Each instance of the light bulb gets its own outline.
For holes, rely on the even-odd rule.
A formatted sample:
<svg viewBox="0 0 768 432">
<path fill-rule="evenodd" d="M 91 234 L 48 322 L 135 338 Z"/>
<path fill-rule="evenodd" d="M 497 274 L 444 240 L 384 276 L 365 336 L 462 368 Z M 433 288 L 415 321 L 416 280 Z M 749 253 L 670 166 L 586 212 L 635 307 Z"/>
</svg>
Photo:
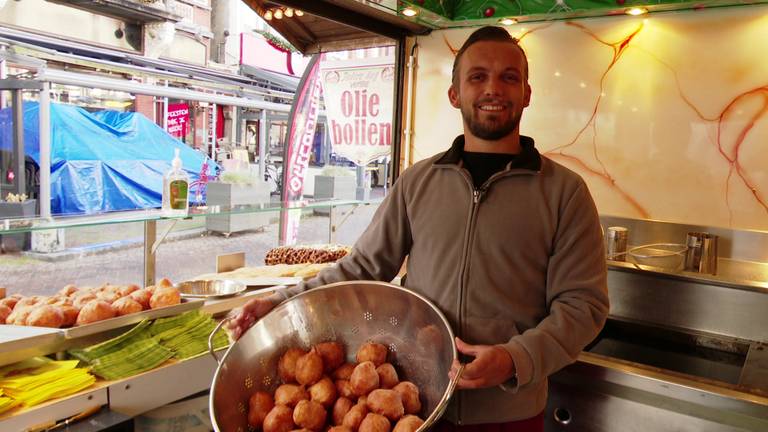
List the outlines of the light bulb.
<svg viewBox="0 0 768 432">
<path fill-rule="evenodd" d="M 278 9 L 274 11 L 274 17 L 279 20 L 283 18 L 283 11 L 280 9 Z"/>
<path fill-rule="evenodd" d="M 272 20 L 273 16 L 273 14 L 271 10 L 267 10 L 264 14 L 263 18 L 268 21 Z"/>
<path fill-rule="evenodd" d="M 304 12 L 300 10 L 295 10 L 295 15 L 299 17 L 303 16 L 304 14 Z"/>
<path fill-rule="evenodd" d="M 624 12 L 629 15 L 635 16 L 645 14 L 649 12 L 646 8 L 638 7 L 634 7 L 629 9 Z"/>
<path fill-rule="evenodd" d="M 418 12 L 417 10 L 410 7 L 406 7 L 402 9 L 402 13 L 403 15 L 408 17 L 412 17 L 418 14 Z"/>
<path fill-rule="evenodd" d="M 294 10 L 290 8 L 287 8 L 284 13 L 286 17 L 290 18 L 293 17 L 294 13 Z"/>
<path fill-rule="evenodd" d="M 517 19 L 511 18 L 504 18 L 499 20 L 499 23 L 506 26 L 513 25 L 518 23 Z"/>
</svg>

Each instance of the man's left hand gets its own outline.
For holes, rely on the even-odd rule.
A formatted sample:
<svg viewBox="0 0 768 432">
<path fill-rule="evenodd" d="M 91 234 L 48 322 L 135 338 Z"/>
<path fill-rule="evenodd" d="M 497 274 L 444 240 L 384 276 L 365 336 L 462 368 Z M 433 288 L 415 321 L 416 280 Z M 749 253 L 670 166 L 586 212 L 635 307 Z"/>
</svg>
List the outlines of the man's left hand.
<svg viewBox="0 0 768 432">
<path fill-rule="evenodd" d="M 456 337 L 458 352 L 474 357 L 470 363 L 466 364 L 458 382 L 458 387 L 467 389 L 492 387 L 503 383 L 512 377 L 515 371 L 515 368 L 513 360 L 509 353 L 502 347 L 494 345 L 472 345 L 468 344 Z M 455 375 L 460 365 L 458 360 L 454 360 L 448 376 L 452 379 Z"/>
</svg>

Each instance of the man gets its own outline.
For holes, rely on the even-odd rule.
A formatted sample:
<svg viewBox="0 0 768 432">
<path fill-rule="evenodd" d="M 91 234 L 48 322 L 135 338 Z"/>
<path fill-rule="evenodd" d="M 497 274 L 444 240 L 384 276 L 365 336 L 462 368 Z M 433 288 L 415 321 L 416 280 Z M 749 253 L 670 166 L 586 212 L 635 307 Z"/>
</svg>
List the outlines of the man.
<svg viewBox="0 0 768 432">
<path fill-rule="evenodd" d="M 548 376 L 571 362 L 602 328 L 608 312 L 604 251 L 598 215 L 586 185 L 578 175 L 539 154 L 531 138 L 519 135 L 520 118 L 531 97 L 526 56 L 516 40 L 501 28 L 487 27 L 475 31 L 456 55 L 452 84 L 447 94 L 452 105 L 461 110 L 465 134 L 457 138 L 449 150 L 414 165 L 401 176 L 348 257 L 295 291 L 343 280 L 392 280 L 408 255 L 405 286 L 430 298 L 447 316 L 456 334 L 458 351 L 471 358 L 459 379 L 459 391 L 445 417 L 452 423 L 442 422 L 436 430 L 455 430 L 460 425 L 482 425 L 469 430 L 542 430 Z M 279 297 L 251 302 L 232 324 L 236 336 L 283 298 Z M 459 368 L 455 363 L 451 375 Z"/>
</svg>

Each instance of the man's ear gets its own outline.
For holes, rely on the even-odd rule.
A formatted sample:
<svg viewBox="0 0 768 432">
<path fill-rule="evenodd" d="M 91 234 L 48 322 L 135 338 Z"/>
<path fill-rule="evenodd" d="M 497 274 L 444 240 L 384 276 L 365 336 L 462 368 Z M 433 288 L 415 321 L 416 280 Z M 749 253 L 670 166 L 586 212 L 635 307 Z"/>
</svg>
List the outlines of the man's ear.
<svg viewBox="0 0 768 432">
<path fill-rule="evenodd" d="M 454 85 L 451 85 L 448 90 L 448 97 L 451 104 L 454 108 L 460 108 L 460 103 L 458 90 L 456 89 Z"/>
<path fill-rule="evenodd" d="M 524 95 L 524 107 L 528 107 L 530 102 L 531 96 L 531 89 L 530 85 L 526 82 L 525 84 Z"/>
</svg>

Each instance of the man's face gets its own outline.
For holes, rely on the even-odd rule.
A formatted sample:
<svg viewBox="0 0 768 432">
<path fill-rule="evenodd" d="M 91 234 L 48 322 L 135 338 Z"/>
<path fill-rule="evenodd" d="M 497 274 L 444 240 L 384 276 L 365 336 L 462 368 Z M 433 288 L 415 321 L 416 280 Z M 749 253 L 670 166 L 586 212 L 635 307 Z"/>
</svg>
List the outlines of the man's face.
<svg viewBox="0 0 768 432">
<path fill-rule="evenodd" d="M 482 41 L 471 45 L 464 53 L 458 65 L 457 80 L 450 88 L 448 94 L 451 105 L 461 110 L 466 132 L 485 140 L 495 141 L 505 137 L 518 128 L 523 109 L 529 105 L 531 89 L 527 82 L 525 59 L 520 49 L 511 43 L 492 41 Z"/>
</svg>

